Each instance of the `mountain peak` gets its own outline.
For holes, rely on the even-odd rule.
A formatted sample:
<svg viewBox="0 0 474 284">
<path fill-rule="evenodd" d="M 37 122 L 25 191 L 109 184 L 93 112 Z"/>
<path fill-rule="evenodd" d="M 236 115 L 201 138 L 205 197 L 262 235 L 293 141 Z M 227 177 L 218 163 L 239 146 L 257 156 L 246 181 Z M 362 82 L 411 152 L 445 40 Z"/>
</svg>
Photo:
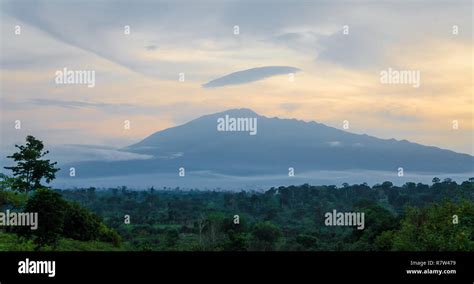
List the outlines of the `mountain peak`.
<svg viewBox="0 0 474 284">
<path fill-rule="evenodd" d="M 248 108 L 236 108 L 234 109 L 230 109 L 217 113 L 211 115 L 214 116 L 220 116 L 227 115 L 235 117 L 250 117 L 261 116 L 254 111 Z"/>
</svg>

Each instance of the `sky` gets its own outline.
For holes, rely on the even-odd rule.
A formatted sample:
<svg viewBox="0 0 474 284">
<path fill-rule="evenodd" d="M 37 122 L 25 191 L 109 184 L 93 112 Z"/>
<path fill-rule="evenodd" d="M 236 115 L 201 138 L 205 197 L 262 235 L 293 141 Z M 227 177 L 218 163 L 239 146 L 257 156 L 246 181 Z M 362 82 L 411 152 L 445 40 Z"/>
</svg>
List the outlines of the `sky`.
<svg viewBox="0 0 474 284">
<path fill-rule="evenodd" d="M 472 1 L 161 1 L 0 1 L 1 41 L 0 59 L 1 81 L 1 141 L 0 150 L 5 153 L 31 133 L 49 145 L 100 145 L 113 148 L 123 147 L 139 141 L 157 131 L 176 126 L 203 115 L 234 108 L 250 108 L 261 115 L 315 121 L 341 129 L 345 120 L 349 122 L 349 132 L 363 133 L 381 138 L 405 139 L 473 155 L 473 82 Z M 65 68 L 72 70 L 95 70 L 95 86 L 55 84 L 56 72 Z M 416 88 L 409 84 L 382 84 L 380 72 L 391 70 L 412 70 L 420 73 L 420 86 Z M 15 129 L 15 120 L 21 120 L 21 129 Z M 124 120 L 130 121 L 130 129 L 124 129 Z M 453 120 L 457 121 L 459 129 L 453 129 Z"/>
</svg>

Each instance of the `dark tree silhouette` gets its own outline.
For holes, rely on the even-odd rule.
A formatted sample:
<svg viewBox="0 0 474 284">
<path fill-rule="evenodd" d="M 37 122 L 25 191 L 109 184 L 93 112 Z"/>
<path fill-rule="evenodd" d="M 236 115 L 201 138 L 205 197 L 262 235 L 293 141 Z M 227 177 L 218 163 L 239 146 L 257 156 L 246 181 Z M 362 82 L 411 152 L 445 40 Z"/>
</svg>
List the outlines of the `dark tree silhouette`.
<svg viewBox="0 0 474 284">
<path fill-rule="evenodd" d="M 16 162 L 16 166 L 8 167 L 4 167 L 7 169 L 12 170 L 13 174 L 16 178 L 14 188 L 20 191 L 24 191 L 28 192 L 42 187 L 41 182 L 43 179 L 49 184 L 55 177 L 55 173 L 60 170 L 54 166 L 58 163 L 56 162 L 51 162 L 47 159 L 41 159 L 50 152 L 48 151 L 43 151 L 44 147 L 43 142 L 32 136 L 26 136 L 26 145 L 14 145 L 19 151 L 10 156 L 6 157 L 12 159 Z"/>
</svg>

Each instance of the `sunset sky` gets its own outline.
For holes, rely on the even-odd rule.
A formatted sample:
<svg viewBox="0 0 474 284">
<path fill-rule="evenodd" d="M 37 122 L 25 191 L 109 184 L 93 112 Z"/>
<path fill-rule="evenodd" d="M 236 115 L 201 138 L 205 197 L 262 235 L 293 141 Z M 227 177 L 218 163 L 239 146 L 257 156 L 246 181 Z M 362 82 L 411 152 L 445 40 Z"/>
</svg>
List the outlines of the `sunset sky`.
<svg viewBox="0 0 474 284">
<path fill-rule="evenodd" d="M 348 120 L 350 127 L 347 131 L 385 138 L 405 139 L 473 155 L 473 77 L 472 2 L 428 1 L 167 1 L 1 1 L 1 130 L 2 152 L 23 140 L 26 135 L 32 134 L 49 144 L 81 144 L 123 147 L 140 140 L 154 132 L 178 125 L 203 115 L 233 108 L 249 108 L 264 116 L 313 120 L 341 129 L 344 120 Z M 208 82 L 234 72 L 264 66 L 286 66 L 300 69 L 291 82 L 287 73 L 241 84 L 209 88 L 202 87 Z M 94 89 L 83 85 L 55 85 L 55 72 L 64 68 L 75 70 L 96 70 L 96 80 Z M 389 68 L 400 70 L 420 70 L 422 86 L 380 84 L 380 72 Z M 131 130 L 123 130 L 124 119 L 131 121 Z M 22 130 L 14 129 L 15 120 L 21 120 Z M 458 120 L 459 130 L 452 129 L 452 120 Z M 15 35 L 15 25 L 21 26 L 21 35 Z M 125 25 L 130 26 L 130 35 L 123 34 Z M 185 82 L 178 81 L 180 72 L 185 74 Z M 343 25 L 348 25 L 349 33 L 343 34 Z M 453 24 L 458 26 L 458 34 L 453 34 Z M 235 25 L 239 26 L 239 34 L 234 34 Z"/>
</svg>

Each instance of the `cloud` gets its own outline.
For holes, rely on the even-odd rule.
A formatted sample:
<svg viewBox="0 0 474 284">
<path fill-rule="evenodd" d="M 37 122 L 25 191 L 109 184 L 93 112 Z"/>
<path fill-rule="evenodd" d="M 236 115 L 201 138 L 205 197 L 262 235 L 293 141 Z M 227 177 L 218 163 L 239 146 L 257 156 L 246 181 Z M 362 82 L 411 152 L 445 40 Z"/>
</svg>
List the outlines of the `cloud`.
<svg viewBox="0 0 474 284">
<path fill-rule="evenodd" d="M 285 110 L 289 112 L 292 112 L 296 110 L 301 108 L 302 106 L 301 104 L 297 103 L 283 103 L 279 105 L 281 106 L 280 107 Z"/>
<path fill-rule="evenodd" d="M 145 46 L 145 49 L 149 51 L 154 51 L 158 49 L 158 48 L 157 46 L 152 44 L 153 45 L 149 45 Z"/>
<path fill-rule="evenodd" d="M 288 32 L 267 38 L 263 42 L 272 44 L 281 45 L 299 52 L 313 56 L 319 48 L 318 39 L 324 36 L 313 31 L 300 31 L 296 32 Z"/>
<path fill-rule="evenodd" d="M 383 60 L 385 47 L 387 46 L 387 38 L 366 27 L 350 26 L 349 34 L 343 34 L 342 29 L 331 35 L 321 38 L 318 43 L 322 46 L 322 50 L 318 55 L 317 60 L 322 60 L 352 68 L 363 68 L 370 67 L 379 63 Z M 366 32 L 361 32 L 362 30 Z"/>
<path fill-rule="evenodd" d="M 82 161 L 91 161 L 95 160 L 106 161 L 114 161 L 137 160 L 144 160 L 154 158 L 150 155 L 133 153 L 110 147 L 90 145 L 81 145 L 69 144 L 67 145 L 56 145 L 52 148 L 51 157 L 53 160 L 57 160 L 61 163 L 68 163 Z"/>
<path fill-rule="evenodd" d="M 203 107 L 198 111 L 196 113 L 196 106 L 188 102 L 183 102 L 159 105 L 145 105 L 133 104 L 96 102 L 73 100 L 36 99 L 32 99 L 22 102 L 3 99 L 2 104 L 10 109 L 21 110 L 29 109 L 35 106 L 54 107 L 76 110 L 89 109 L 93 109 L 105 112 L 107 114 L 116 114 L 121 115 L 126 112 L 129 115 L 151 115 L 153 116 L 157 114 L 170 116 L 174 123 L 181 124 L 193 119 L 207 112 L 216 111 L 217 107 Z"/>
<path fill-rule="evenodd" d="M 229 85 L 234 85 L 250 83 L 256 81 L 264 79 L 269 77 L 291 73 L 295 73 L 302 70 L 294 67 L 284 66 L 264 66 L 266 67 L 261 67 L 249 69 L 232 73 L 218 78 L 210 81 L 203 85 L 204 88 L 208 88 L 221 87 Z"/>
<path fill-rule="evenodd" d="M 420 118 L 414 114 L 404 113 L 398 113 L 397 110 L 392 110 L 388 109 L 386 110 L 380 111 L 376 113 L 376 114 L 389 120 L 395 120 L 407 122 L 415 122 L 420 121 Z"/>
<path fill-rule="evenodd" d="M 124 23 L 134 23 L 132 31 L 140 30 L 138 26 L 154 25 L 154 21 L 148 12 L 145 20 L 136 21 L 136 17 L 140 17 L 136 9 L 143 11 L 147 9 L 144 5 L 148 1 L 142 2 L 143 5 L 129 5 L 125 3 L 101 3 L 93 1 L 77 2 L 67 4 L 45 1 L 7 1 L 2 7 L 6 16 L 13 17 L 12 24 L 20 23 L 30 34 L 40 33 L 43 37 L 47 37 L 72 48 L 108 61 L 124 68 L 129 71 L 149 77 L 165 76 L 162 72 L 154 71 L 158 65 L 162 67 L 157 70 L 170 70 L 169 66 L 175 63 L 164 60 L 146 60 L 137 55 L 138 50 L 143 46 L 136 41 L 127 41 L 123 31 Z M 28 63 L 20 61 L 2 60 L 11 70 L 17 63 L 20 67 Z M 160 8 L 162 5 L 152 3 L 149 8 L 155 13 L 165 10 Z M 65 62 L 58 58 L 48 62 Z M 144 37 L 143 35 L 136 35 L 134 31 L 129 35 Z M 21 58 L 24 54 L 20 53 L 16 55 Z M 150 51 L 149 46 L 145 46 L 146 50 Z"/>
<path fill-rule="evenodd" d="M 342 146 L 342 143 L 339 141 L 331 141 L 326 143 L 331 147 L 337 147 Z"/>
<path fill-rule="evenodd" d="M 82 108 L 107 108 L 128 107 L 132 107 L 132 105 L 128 104 L 117 104 L 99 103 L 85 102 L 81 101 L 63 100 L 38 99 L 31 99 L 30 102 L 36 105 L 47 106 L 54 106 L 66 108 L 71 108 L 75 109 Z"/>
<path fill-rule="evenodd" d="M 254 48 L 261 42 L 277 44 L 314 58 L 320 52 L 319 58 L 350 67 L 365 67 L 374 61 L 380 60 L 391 43 L 397 43 L 402 37 L 418 41 L 421 36 L 433 34 L 437 36 L 451 37 L 447 29 L 455 23 L 460 26 L 461 33 L 458 38 L 470 39 L 472 32 L 470 10 L 470 1 L 461 2 L 457 5 L 441 2 L 428 5 L 417 1 L 395 6 L 391 2 L 354 4 L 338 1 L 279 1 L 270 4 L 266 1 L 229 1 L 206 3 L 194 3 L 190 1 L 143 1 L 132 2 L 124 1 L 74 1 L 70 3 L 55 1 L 3 1 L 2 12 L 14 20 L 2 23 L 6 27 L 19 22 L 27 25 L 25 33 L 37 29 L 41 34 L 124 67 L 128 70 L 148 77 L 174 79 L 183 69 L 188 74 L 208 71 L 210 64 L 227 65 L 217 56 L 213 62 L 205 61 L 199 56 L 195 57 L 194 65 L 181 59 L 168 59 L 158 52 L 149 52 L 145 55 L 141 54 L 145 41 L 145 51 L 154 51 L 156 46 L 173 49 L 183 47 L 179 43 L 186 42 L 185 53 L 191 54 L 208 46 L 212 46 L 222 53 L 242 50 L 238 38 L 244 38 L 246 48 Z M 340 31 L 330 37 L 323 30 L 339 29 L 345 24 L 350 25 L 350 35 L 342 37 Z M 22 51 L 15 58 L 4 62 L 10 68 L 16 64 L 22 66 L 30 62 L 20 60 L 26 55 Z M 240 25 L 241 37 L 235 37 L 231 32 L 234 25 Z M 131 35 L 124 36 L 122 30 L 125 24 L 131 25 Z M 19 40 L 7 41 L 7 46 Z M 35 63 L 43 68 L 42 61 Z M 256 60 L 253 54 L 248 60 Z M 209 45 L 200 45 L 203 41 Z M 191 78 L 199 77 L 195 74 Z"/>
</svg>

